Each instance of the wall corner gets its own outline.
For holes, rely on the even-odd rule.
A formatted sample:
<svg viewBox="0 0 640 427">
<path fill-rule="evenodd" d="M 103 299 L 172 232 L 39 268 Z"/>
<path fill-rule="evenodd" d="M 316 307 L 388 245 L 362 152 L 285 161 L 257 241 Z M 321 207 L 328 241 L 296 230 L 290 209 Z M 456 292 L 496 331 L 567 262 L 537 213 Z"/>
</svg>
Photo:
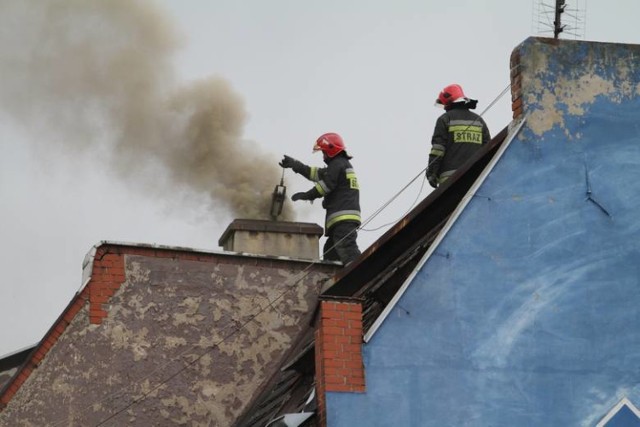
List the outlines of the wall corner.
<svg viewBox="0 0 640 427">
<path fill-rule="evenodd" d="M 326 426 L 326 392 L 352 392 L 361 393 L 365 392 L 365 386 L 364 367 L 362 355 L 363 334 L 362 311 L 362 300 L 354 298 L 341 298 L 321 296 L 319 303 L 319 312 L 316 320 L 315 341 L 316 391 L 318 402 L 318 413 L 319 425 Z"/>
<path fill-rule="evenodd" d="M 89 290 L 89 319 L 91 324 L 101 324 L 103 319 L 107 317 L 108 313 L 109 300 L 116 292 L 125 281 L 124 258 L 124 254 L 120 253 L 112 253 L 103 247 L 96 252 L 90 281 L 87 286 Z"/>
<path fill-rule="evenodd" d="M 523 115 L 522 90 L 521 63 L 521 56 L 520 47 L 516 47 L 512 52 L 510 59 L 510 78 L 512 102 L 512 118 L 517 119 Z"/>
</svg>

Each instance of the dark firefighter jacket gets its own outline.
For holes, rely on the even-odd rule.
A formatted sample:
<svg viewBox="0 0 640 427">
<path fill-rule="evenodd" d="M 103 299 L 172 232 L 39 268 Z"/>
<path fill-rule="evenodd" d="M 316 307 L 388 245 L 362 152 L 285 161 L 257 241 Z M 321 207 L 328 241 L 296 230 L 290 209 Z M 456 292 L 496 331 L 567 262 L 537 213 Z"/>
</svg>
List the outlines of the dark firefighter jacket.
<svg viewBox="0 0 640 427">
<path fill-rule="evenodd" d="M 430 152 L 427 176 L 434 176 L 440 184 L 449 177 L 484 144 L 490 141 L 490 135 L 487 125 L 479 115 L 469 110 L 468 106 L 464 104 L 455 104 L 437 119 L 432 139 L 432 148 Z"/>
<path fill-rule="evenodd" d="M 355 172 L 346 154 L 344 152 L 326 160 L 327 166 L 323 168 L 312 167 L 302 164 L 294 170 L 315 183 L 315 187 L 306 192 L 309 200 L 323 197 L 322 207 L 326 209 L 325 235 L 334 224 L 342 221 L 361 222 L 361 217 L 359 199 L 359 187 Z"/>
</svg>

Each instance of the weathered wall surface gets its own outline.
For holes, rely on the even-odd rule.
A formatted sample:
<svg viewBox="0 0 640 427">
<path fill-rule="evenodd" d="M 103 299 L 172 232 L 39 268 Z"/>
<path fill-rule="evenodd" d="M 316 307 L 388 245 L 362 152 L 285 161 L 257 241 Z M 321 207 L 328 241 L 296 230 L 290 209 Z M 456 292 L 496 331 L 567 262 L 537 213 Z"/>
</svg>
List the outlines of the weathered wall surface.
<svg viewBox="0 0 640 427">
<path fill-rule="evenodd" d="M 318 265 L 298 284 L 295 275 L 310 264 L 283 260 L 221 256 L 206 262 L 175 258 L 159 258 L 137 255 L 125 255 L 125 281 L 103 307 L 107 314 L 98 324 L 90 324 L 88 304 L 75 317 L 46 356 L 21 387 L 0 415 L 0 425 L 40 426 L 45 425 L 139 425 L 143 426 L 164 425 L 222 426 L 231 424 L 260 386 L 272 373 L 283 354 L 308 321 L 323 281 L 336 267 Z"/>
<path fill-rule="evenodd" d="M 450 426 L 595 426 L 623 397 L 640 407 L 640 220 L 640 46 L 528 39 L 516 49 L 522 116 L 528 116 L 524 126 L 441 243 L 421 269 L 396 307 L 364 349 L 366 394 L 327 393 L 328 426 L 361 425 Z"/>
</svg>

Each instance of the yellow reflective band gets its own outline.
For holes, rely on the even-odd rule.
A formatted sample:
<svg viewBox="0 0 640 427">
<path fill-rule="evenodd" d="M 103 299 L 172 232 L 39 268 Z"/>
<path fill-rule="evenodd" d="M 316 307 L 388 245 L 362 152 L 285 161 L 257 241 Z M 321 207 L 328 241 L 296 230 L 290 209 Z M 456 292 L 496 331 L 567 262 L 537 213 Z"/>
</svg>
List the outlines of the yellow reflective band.
<svg viewBox="0 0 640 427">
<path fill-rule="evenodd" d="M 449 129 L 448 127 L 449 132 L 462 131 L 477 132 L 482 133 L 483 128 L 481 127 L 483 126 L 463 125 L 457 125 L 453 126 L 449 126 Z"/>
<path fill-rule="evenodd" d="M 326 193 L 322 185 L 319 182 L 315 184 L 315 185 L 316 190 L 321 194 L 319 195 L 324 196 Z"/>
<path fill-rule="evenodd" d="M 450 176 L 454 174 L 456 170 L 449 170 L 451 171 L 447 171 L 441 174 L 440 175 L 437 180 L 439 184 L 441 184 L 447 180 Z"/>
<path fill-rule="evenodd" d="M 430 153 L 430 155 L 432 155 L 438 157 L 443 157 L 445 153 L 444 150 L 436 149 L 432 149 Z"/>
<path fill-rule="evenodd" d="M 310 170 L 310 178 L 308 178 L 312 181 L 317 181 L 319 180 L 318 175 L 318 168 L 316 167 L 311 167 Z"/>
<path fill-rule="evenodd" d="M 361 222 L 361 218 L 360 215 L 352 214 L 346 214 L 344 215 L 337 216 L 327 221 L 327 222 L 325 226 L 327 230 L 328 229 L 333 225 L 337 224 L 336 223 L 341 221 L 350 220 L 354 221 Z"/>
</svg>

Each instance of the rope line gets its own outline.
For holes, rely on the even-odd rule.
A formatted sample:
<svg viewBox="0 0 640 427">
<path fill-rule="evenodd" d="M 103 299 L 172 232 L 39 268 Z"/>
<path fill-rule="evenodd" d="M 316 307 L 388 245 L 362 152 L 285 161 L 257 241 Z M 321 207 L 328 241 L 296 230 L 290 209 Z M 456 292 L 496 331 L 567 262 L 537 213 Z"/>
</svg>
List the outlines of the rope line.
<svg viewBox="0 0 640 427">
<path fill-rule="evenodd" d="M 375 211 L 372 215 L 366 222 L 362 224 L 358 230 L 361 230 L 369 232 L 372 231 L 376 231 L 387 226 L 395 224 L 399 220 L 403 218 L 415 205 L 422 191 L 424 184 L 424 178 L 422 182 L 420 191 L 416 199 L 406 213 L 397 220 L 396 221 L 387 223 L 372 229 L 364 229 L 363 227 L 366 225 L 374 218 L 396 198 L 411 184 L 424 172 L 428 169 L 426 167 L 421 170 L 419 174 L 415 177 L 392 198 L 389 202 L 385 203 L 382 207 Z M 497 96 L 479 115 L 480 118 L 495 105 L 507 92 L 511 86 L 510 82 Z M 470 127 L 473 123 L 467 126 Z"/>
<path fill-rule="evenodd" d="M 320 260 L 309 262 L 309 264 L 296 275 L 301 275 L 272 300 L 268 300 L 266 306 L 259 306 L 259 310 L 242 323 L 230 322 L 231 325 L 236 324 L 236 326 L 219 340 L 203 349 L 199 355 L 174 372 L 165 377 L 149 390 L 134 398 L 128 403 L 97 423 L 94 427 L 100 427 L 132 407 L 144 401 L 147 397 L 200 360 L 213 349 L 218 347 L 243 329 L 250 323 L 280 300 L 288 293 L 293 291 L 310 273 L 311 268 L 318 264 Z M 93 406 L 123 396 L 128 393 L 127 389 L 139 384 L 153 375 L 176 361 L 190 351 L 196 350 L 198 346 L 191 346 L 176 355 L 165 363 L 159 365 L 148 374 L 131 382 L 120 391 L 109 395 L 98 401 L 83 407 L 79 412 L 83 412 Z M 363 229 L 367 225 L 385 209 L 403 192 L 427 170 L 426 166 L 416 176 L 379 208 L 356 229 L 352 233 L 360 230 L 367 231 L 373 231 L 398 222 L 388 223 L 371 230 Z M 481 116 L 485 113 L 506 93 L 510 86 L 510 83 L 489 105 L 480 115 Z M 347 237 L 349 233 L 323 253 L 322 257 L 332 250 Z M 53 424 L 54 426 L 69 422 L 68 418 L 61 419 Z M 424 184 L 424 177 L 421 188 L 413 204 L 417 201 L 422 191 Z M 220 332 L 224 332 L 229 327 L 224 326 Z"/>
</svg>

